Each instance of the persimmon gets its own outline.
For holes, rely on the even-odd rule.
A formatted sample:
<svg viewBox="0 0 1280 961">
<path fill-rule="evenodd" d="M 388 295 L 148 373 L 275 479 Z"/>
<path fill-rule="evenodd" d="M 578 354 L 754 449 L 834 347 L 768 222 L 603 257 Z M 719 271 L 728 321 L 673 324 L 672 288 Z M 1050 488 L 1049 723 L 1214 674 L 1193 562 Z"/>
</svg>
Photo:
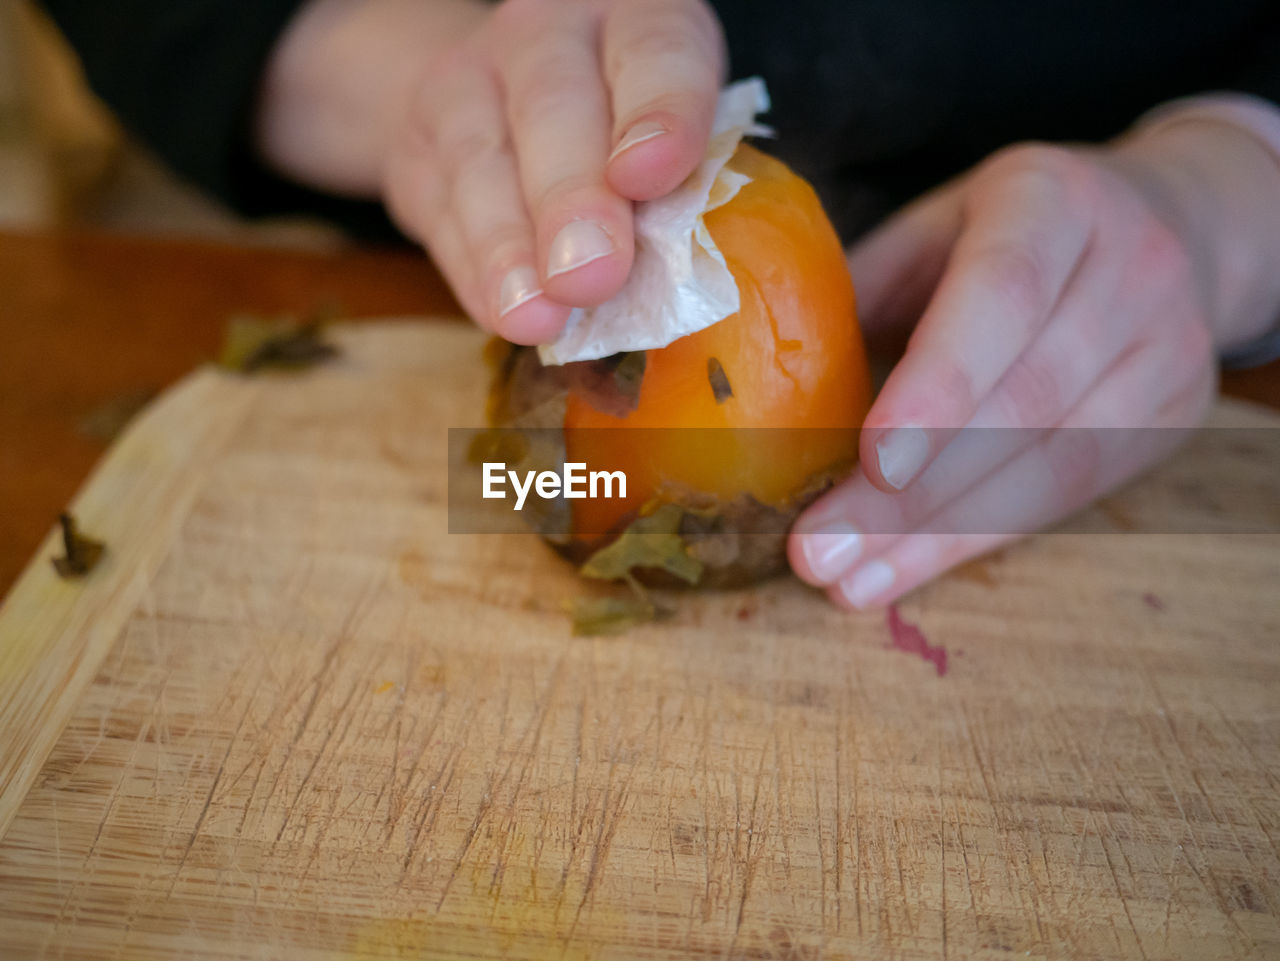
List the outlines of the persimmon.
<svg viewBox="0 0 1280 961">
<path fill-rule="evenodd" d="M 681 530 L 690 554 L 702 561 L 701 585 L 744 583 L 783 569 L 785 526 L 856 458 L 859 428 L 870 404 L 870 378 L 856 315 L 854 291 L 840 241 L 811 186 L 779 161 L 742 144 L 728 165 L 751 178 L 730 201 L 704 215 L 705 223 L 739 288 L 740 310 L 728 318 L 645 354 L 629 373 L 638 377 L 638 392 L 621 404 L 602 396 L 600 376 L 621 371 L 622 358 L 542 368 L 531 350 L 504 366 L 494 409 L 500 424 L 559 388 L 563 393 L 563 417 L 565 461 L 627 474 L 627 497 L 573 500 L 569 535 L 559 546 L 579 561 L 615 541 L 627 525 L 665 503 L 678 503 L 690 513 Z M 720 537 L 713 550 L 708 536 Z M 724 534 L 733 536 L 726 551 Z"/>
</svg>

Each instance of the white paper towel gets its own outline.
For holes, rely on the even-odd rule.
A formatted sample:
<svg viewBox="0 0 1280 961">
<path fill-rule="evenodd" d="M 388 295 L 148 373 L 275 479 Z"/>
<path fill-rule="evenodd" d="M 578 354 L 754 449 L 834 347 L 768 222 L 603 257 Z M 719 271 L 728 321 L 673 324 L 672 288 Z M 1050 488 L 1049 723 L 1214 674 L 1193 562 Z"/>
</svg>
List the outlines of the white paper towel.
<svg viewBox="0 0 1280 961">
<path fill-rule="evenodd" d="M 544 365 L 601 358 L 619 352 L 658 348 L 733 315 L 739 308 L 739 289 L 706 227 L 702 215 L 730 200 L 750 178 L 724 168 L 746 134 L 769 134 L 768 128 L 755 124 L 756 115 L 769 109 L 769 99 L 763 79 L 751 78 L 728 86 L 720 95 L 707 153 L 700 165 L 672 194 L 635 206 L 635 256 L 626 286 L 612 299 L 593 308 L 574 308 L 558 340 L 538 348 Z"/>
</svg>

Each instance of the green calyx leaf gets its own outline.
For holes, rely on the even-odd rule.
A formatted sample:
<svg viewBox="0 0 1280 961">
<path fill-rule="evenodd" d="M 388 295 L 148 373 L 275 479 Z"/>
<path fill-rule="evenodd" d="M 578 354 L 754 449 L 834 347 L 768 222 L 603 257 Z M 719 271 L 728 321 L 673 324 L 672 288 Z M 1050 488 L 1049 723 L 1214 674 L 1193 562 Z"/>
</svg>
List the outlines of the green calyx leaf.
<svg viewBox="0 0 1280 961">
<path fill-rule="evenodd" d="M 579 570 L 583 576 L 606 580 L 628 579 L 634 569 L 643 568 L 661 569 L 690 584 L 696 584 L 703 574 L 704 565 L 688 553 L 684 540 L 678 532 L 683 512 L 678 505 L 667 503 L 660 506 L 650 514 L 637 518 L 615 540 L 592 555 Z"/>
</svg>

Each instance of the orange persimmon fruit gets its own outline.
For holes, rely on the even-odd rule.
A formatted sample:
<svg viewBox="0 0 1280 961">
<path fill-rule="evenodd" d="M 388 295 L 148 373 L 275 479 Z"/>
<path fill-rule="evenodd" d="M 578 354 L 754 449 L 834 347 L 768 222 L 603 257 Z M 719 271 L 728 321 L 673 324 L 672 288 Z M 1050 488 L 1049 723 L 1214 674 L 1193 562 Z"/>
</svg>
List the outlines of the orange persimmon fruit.
<svg viewBox="0 0 1280 961">
<path fill-rule="evenodd" d="M 580 559 L 609 542 L 628 522 L 662 502 L 694 497 L 702 523 L 720 505 L 740 513 L 743 503 L 758 505 L 788 522 L 857 457 L 858 430 L 870 405 L 870 377 L 855 310 L 854 292 L 842 246 L 812 187 L 781 162 L 743 144 L 728 165 L 751 178 L 730 201 L 704 215 L 705 222 L 740 290 L 740 310 L 724 320 L 645 354 L 638 394 L 627 413 L 600 403 L 593 393 L 568 383 L 563 420 L 566 462 L 584 462 L 589 470 L 622 470 L 627 475 L 627 497 L 573 500 L 569 556 Z M 709 558 L 707 585 L 743 583 L 784 569 L 785 530 L 773 529 L 763 551 L 735 552 L 716 572 L 717 558 Z M 748 534 L 752 520 L 737 517 L 733 519 Z"/>
</svg>

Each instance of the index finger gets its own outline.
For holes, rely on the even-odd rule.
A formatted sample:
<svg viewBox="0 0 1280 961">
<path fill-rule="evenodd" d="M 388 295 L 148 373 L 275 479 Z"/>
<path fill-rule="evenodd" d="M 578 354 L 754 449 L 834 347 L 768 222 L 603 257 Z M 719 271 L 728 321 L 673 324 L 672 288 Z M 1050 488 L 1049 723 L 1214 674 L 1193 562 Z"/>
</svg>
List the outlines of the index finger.
<svg viewBox="0 0 1280 961">
<path fill-rule="evenodd" d="M 603 66 L 611 94 L 615 145 L 609 159 L 608 180 L 622 195 L 636 201 L 650 200 L 670 192 L 692 172 L 705 153 L 725 64 L 723 37 L 714 16 L 699 0 L 650 0 L 621 6 L 605 21 L 603 39 Z"/>
<path fill-rule="evenodd" d="M 542 287 L 550 298 L 565 305 L 584 306 L 600 303 L 620 290 L 630 269 L 633 251 L 631 205 L 605 183 L 610 112 L 598 54 L 598 25 L 586 5 L 563 4 L 555 7 L 556 16 L 541 15 L 550 7 L 514 8 L 504 51 L 503 72 L 508 114 L 523 192 L 535 225 Z"/>
<path fill-rule="evenodd" d="M 891 374 L 867 418 L 861 440 L 862 463 L 869 479 L 883 490 L 901 490 L 915 478 L 947 442 L 950 433 L 968 423 L 987 394 L 1048 323 L 1088 245 L 1093 218 L 1079 188 L 1086 177 L 1067 151 L 1032 146 L 1014 151 L 975 174 L 965 201 L 965 222 L 933 298 L 926 309 L 900 363 Z"/>
</svg>

